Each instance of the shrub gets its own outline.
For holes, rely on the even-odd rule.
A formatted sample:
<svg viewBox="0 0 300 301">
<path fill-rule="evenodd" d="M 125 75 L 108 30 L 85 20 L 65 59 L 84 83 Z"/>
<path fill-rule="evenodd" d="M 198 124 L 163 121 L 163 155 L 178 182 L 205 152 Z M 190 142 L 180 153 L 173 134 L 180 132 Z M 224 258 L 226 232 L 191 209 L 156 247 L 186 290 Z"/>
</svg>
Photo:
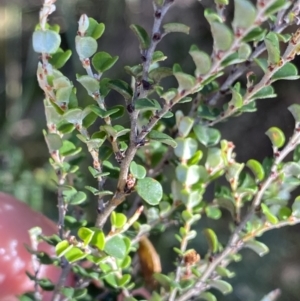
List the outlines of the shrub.
<svg viewBox="0 0 300 301">
<path fill-rule="evenodd" d="M 56 255 L 61 260 L 62 276 L 54 287 L 53 300 L 92 300 L 92 293 L 87 290 L 91 282 L 96 283 L 104 298 L 108 292 L 125 300 L 135 300 L 140 293 L 144 299 L 157 300 L 183 301 L 192 299 L 217 300 L 210 289 L 215 288 L 225 294 L 233 290 L 227 279 L 235 275 L 229 268 L 231 262 L 241 260 L 241 248 L 249 248 L 261 256 L 268 252 L 268 247 L 256 238 L 267 231 L 300 222 L 300 197 L 290 201 L 292 191 L 299 186 L 300 162 L 300 105 L 294 104 L 288 108 L 295 120 L 294 132 L 287 142 L 282 130 L 272 126 L 266 133 L 273 148 L 273 156 L 260 162 L 252 158 L 246 162 L 237 162 L 233 142 L 223 139 L 216 125 L 228 119 L 256 110 L 256 101 L 277 96 L 272 85 L 276 80 L 295 80 L 299 78 L 297 69 L 292 62 L 299 51 L 300 29 L 291 34 L 281 32 L 298 22 L 299 1 L 258 0 L 256 6 L 247 0 L 234 0 L 234 20 L 224 20 L 228 0 L 215 0 L 215 9 L 206 9 L 204 15 L 210 27 L 213 40 L 213 52 L 209 54 L 192 45 L 189 52 L 195 64 L 194 75 L 186 73 L 180 65 L 175 63 L 172 68 L 160 65 L 167 57 L 156 47 L 166 35 L 176 33 L 189 34 L 188 26 L 177 23 L 162 23 L 174 0 L 153 0 L 154 20 L 151 34 L 138 24 L 129 26 L 138 40 L 141 56 L 140 64 L 123 68 L 132 77 L 130 82 L 102 77 L 106 71 L 112 68 L 119 58 L 99 49 L 97 43 L 105 29 L 105 25 L 83 14 L 80 18 L 75 43 L 77 55 L 86 74 L 76 75 L 76 87 L 60 70 L 73 53 L 60 48 L 59 26 L 47 24 L 48 18 L 55 9 L 55 0 L 45 0 L 33 38 L 33 49 L 42 56 L 37 69 L 38 82 L 45 94 L 44 105 L 48 130 L 43 131 L 50 155 L 50 162 L 57 176 L 57 184 L 59 219 L 59 233 L 46 240 L 56 246 Z M 147 236 L 154 230 L 163 231 L 174 223 L 178 226 L 175 236 L 179 243 L 174 249 L 177 259 L 172 273 L 162 273 L 159 256 Z M 220 219 L 226 209 L 231 214 L 231 221 L 227 223 L 231 233 L 226 244 L 220 244 L 216 231 L 211 228 L 198 229 L 197 222 L 201 219 Z M 95 180 L 94 186 L 86 186 L 83 192 L 73 182 L 79 174 L 78 157 L 81 153 L 91 158 L 92 166 L 87 167 Z M 94 225 L 88 225 L 85 218 L 75 219 L 76 209 L 94 199 L 98 201 L 98 213 Z M 202 254 L 191 246 L 197 235 L 205 235 L 208 245 L 207 252 Z M 94 100 L 93 104 L 81 108 L 82 102 L 76 96 L 77 89 L 83 89 Z M 71 270 L 80 278 L 75 288 L 65 287 L 63 279 Z M 104 100 L 112 90 L 117 91 L 124 104 L 112 106 Z M 138 254 L 143 275 L 136 273 L 133 264 L 134 254 Z M 163 78 L 174 76 L 178 84 L 169 88 Z M 216 104 L 223 94 L 230 94 L 230 99 L 221 107 Z M 227 69 L 234 66 L 221 85 L 219 80 Z M 213 197 L 207 198 L 206 192 L 214 186 Z M 268 296 L 274 300 L 278 294 L 276 290 Z M 290 162 L 285 159 L 289 154 L 294 155 Z M 246 84 L 240 78 L 246 73 Z M 94 195 L 87 197 L 86 189 Z M 163 172 L 168 162 L 168 173 Z M 145 286 L 152 289 L 136 290 Z M 256 65 L 263 71 L 257 71 Z"/>
</svg>

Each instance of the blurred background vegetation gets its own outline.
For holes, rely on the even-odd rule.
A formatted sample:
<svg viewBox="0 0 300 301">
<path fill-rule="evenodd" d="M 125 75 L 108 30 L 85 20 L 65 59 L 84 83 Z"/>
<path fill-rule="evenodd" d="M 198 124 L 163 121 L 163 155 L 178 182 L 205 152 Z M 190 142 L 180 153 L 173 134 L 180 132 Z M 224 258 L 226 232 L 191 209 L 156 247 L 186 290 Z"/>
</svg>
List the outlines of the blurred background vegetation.
<svg viewBox="0 0 300 301">
<path fill-rule="evenodd" d="M 46 127 L 43 106 L 43 95 L 36 82 L 36 70 L 38 55 L 32 51 L 31 36 L 38 19 L 39 11 L 42 4 L 42 0 L 0 0 L 0 7 L 0 91 L 0 190 L 14 195 L 21 200 L 55 220 L 57 215 L 55 190 L 53 180 L 53 173 L 48 163 L 49 156 L 41 130 Z M 99 50 L 121 57 L 116 65 L 105 76 L 111 78 L 120 78 L 130 82 L 129 78 L 122 66 L 138 64 L 140 60 L 138 45 L 135 37 L 128 27 L 131 23 L 140 24 L 150 32 L 153 19 L 152 2 L 149 0 L 61 0 L 57 4 L 57 10 L 52 16 L 50 22 L 60 24 L 64 49 L 70 49 L 75 53 L 62 71 L 76 84 L 75 73 L 85 74 L 74 50 L 74 40 L 77 30 L 77 20 L 81 14 L 85 13 L 106 25 L 105 35 L 99 40 Z M 267 293 L 276 288 L 282 288 L 282 294 L 279 300 L 299 301 L 300 289 L 300 225 L 267 233 L 261 238 L 270 248 L 270 253 L 261 259 L 255 253 L 246 250 L 242 252 L 244 260 L 232 266 L 238 275 L 230 281 L 234 287 L 234 292 L 227 296 L 218 295 L 218 301 L 258 301 Z M 262 161 L 264 157 L 273 155 L 268 138 L 263 134 L 271 126 L 277 126 L 283 129 L 287 136 L 291 134 L 293 129 L 293 121 L 286 109 L 291 103 L 299 102 L 300 87 L 298 81 L 277 82 L 275 86 L 278 98 L 259 101 L 257 113 L 247 114 L 218 125 L 224 139 L 232 140 L 236 146 L 237 159 L 243 163 L 252 158 Z M 191 44 L 196 44 L 200 49 L 210 52 L 212 48 L 212 40 L 208 24 L 203 16 L 204 8 L 214 5 L 212 0 L 177 0 L 165 19 L 166 22 L 180 22 L 191 26 L 190 35 L 177 34 L 169 35 L 158 46 L 169 58 L 162 64 L 171 67 L 175 61 L 180 64 L 186 72 L 193 73 L 193 64 L 188 52 Z M 229 216 L 224 212 L 223 219 L 216 221 L 203 219 L 198 226 L 199 234 L 193 245 L 203 257 L 208 247 L 200 232 L 203 227 L 212 227 L 219 233 L 221 242 L 226 244 L 229 233 L 228 224 Z M 173 235 L 167 235 L 165 231 L 156 238 L 156 246 L 161 256 L 164 272 L 171 271 L 176 258 L 171 256 L 173 246 L 178 245 Z M 82 178 L 77 185 L 82 186 L 95 184 L 87 171 L 87 166 L 91 164 L 91 158 L 82 156 L 81 166 Z M 107 105 L 124 104 L 119 94 L 111 92 L 106 101 Z M 88 218 L 92 221 L 95 214 L 96 200 L 89 193 Z M 92 101 L 79 87 L 78 101 L 82 107 Z M 165 81 L 165 85 L 176 84 L 172 79 Z M 232 18 L 232 9 L 227 10 L 228 19 Z M 129 122 L 126 118 L 122 121 L 125 127 Z M 221 84 L 225 76 L 219 79 Z M 176 231 L 170 228 L 172 234 Z"/>
</svg>

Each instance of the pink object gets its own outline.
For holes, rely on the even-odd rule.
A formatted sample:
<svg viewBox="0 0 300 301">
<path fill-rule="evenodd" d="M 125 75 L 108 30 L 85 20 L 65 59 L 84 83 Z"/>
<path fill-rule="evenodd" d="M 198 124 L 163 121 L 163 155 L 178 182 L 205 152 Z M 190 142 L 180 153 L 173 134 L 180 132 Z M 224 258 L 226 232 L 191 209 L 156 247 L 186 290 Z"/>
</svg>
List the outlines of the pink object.
<svg viewBox="0 0 300 301">
<path fill-rule="evenodd" d="M 0 301 L 14 301 L 18 299 L 14 296 L 30 291 L 34 291 L 34 283 L 29 279 L 25 273 L 26 270 L 33 274 L 31 256 L 24 247 L 24 244 L 31 245 L 28 230 L 36 226 L 41 227 L 44 235 L 51 235 L 57 233 L 57 226 L 49 219 L 40 213 L 34 211 L 24 203 L 7 194 L 0 192 Z M 56 283 L 61 272 L 60 268 L 48 265 L 42 265 L 39 274 L 39 278 L 46 277 Z M 44 251 L 51 255 L 54 255 L 54 248 L 43 242 L 39 244 L 39 250 Z M 52 293 L 47 293 L 43 294 L 43 301 L 49 301 Z M 72 284 L 71 275 L 68 280 L 68 285 Z"/>
</svg>

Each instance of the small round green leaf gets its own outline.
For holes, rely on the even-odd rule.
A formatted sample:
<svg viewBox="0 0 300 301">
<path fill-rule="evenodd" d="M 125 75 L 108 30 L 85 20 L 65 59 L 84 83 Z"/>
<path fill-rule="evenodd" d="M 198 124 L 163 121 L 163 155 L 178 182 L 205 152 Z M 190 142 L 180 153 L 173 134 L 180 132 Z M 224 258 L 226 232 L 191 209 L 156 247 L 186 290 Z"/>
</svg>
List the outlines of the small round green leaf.
<svg viewBox="0 0 300 301">
<path fill-rule="evenodd" d="M 300 105 L 298 104 L 292 104 L 292 105 L 288 107 L 289 112 L 290 111 L 294 118 L 297 123 L 299 123 L 300 121 Z"/>
<path fill-rule="evenodd" d="M 220 51 L 225 51 L 229 49 L 231 47 L 233 39 L 233 35 L 231 31 L 226 25 L 219 22 L 211 22 L 210 24 L 213 37 L 214 41 L 214 47 L 215 51 L 222 50 Z"/>
<path fill-rule="evenodd" d="M 217 220 L 218 219 L 222 216 L 222 214 L 221 210 L 217 207 L 212 206 L 208 206 L 205 208 L 205 212 L 206 214 L 209 218 Z"/>
<path fill-rule="evenodd" d="M 150 45 L 150 39 L 148 35 L 148 34 L 144 28 L 138 25 L 136 25 L 132 24 L 131 26 L 130 24 L 130 28 L 134 33 L 137 37 L 139 41 L 141 49 L 147 49 Z"/>
<path fill-rule="evenodd" d="M 74 205 L 79 205 L 83 203 L 86 199 L 87 197 L 85 193 L 81 191 L 80 191 L 78 192 L 77 192 L 73 195 L 72 195 L 68 201 L 68 204 L 72 205 L 76 206 Z"/>
<path fill-rule="evenodd" d="M 246 0 L 235 0 L 234 3 L 234 19 L 232 24 L 235 29 L 235 30 L 242 29 L 247 29 L 251 26 L 252 26 L 256 18 L 256 10 L 254 6 L 250 1 Z"/>
<path fill-rule="evenodd" d="M 72 51 L 70 50 L 66 50 L 65 52 L 63 51 L 59 51 L 53 54 L 52 56 L 49 60 L 50 64 L 54 66 L 55 68 L 59 69 L 63 67 L 72 55 Z"/>
<path fill-rule="evenodd" d="M 121 237 L 117 235 L 112 237 L 106 241 L 104 251 L 109 255 L 118 259 L 123 259 L 126 255 L 126 247 L 125 243 Z"/>
<path fill-rule="evenodd" d="M 92 63 L 94 67 L 98 72 L 102 73 L 108 70 L 117 62 L 118 58 L 118 56 L 112 57 L 109 53 L 105 52 L 99 52 L 95 54 L 92 59 Z"/>
<path fill-rule="evenodd" d="M 213 146 L 219 143 L 221 136 L 220 132 L 217 129 L 211 128 L 197 124 L 193 128 L 194 133 L 195 133 L 198 140 L 200 142 L 204 145 L 207 146 Z"/>
<path fill-rule="evenodd" d="M 246 166 L 251 170 L 257 180 L 262 181 L 264 179 L 265 175 L 265 174 L 264 170 L 262 166 L 257 160 L 251 159 L 247 161 Z"/>
<path fill-rule="evenodd" d="M 94 229 L 93 227 L 94 234 L 90 242 L 90 244 L 96 247 L 100 250 L 104 250 L 105 244 L 105 237 L 104 232 L 98 229 Z"/>
<path fill-rule="evenodd" d="M 271 65 L 278 64 L 280 60 L 280 53 L 279 42 L 277 34 L 273 32 L 269 32 L 265 38 L 265 44 L 267 49 L 268 55 L 268 64 Z"/>
<path fill-rule="evenodd" d="M 122 277 L 117 279 L 117 283 L 119 287 L 124 287 L 129 283 L 131 279 L 131 275 L 127 274 L 124 274 Z"/>
<path fill-rule="evenodd" d="M 215 233 L 212 229 L 208 228 L 204 230 L 203 229 L 203 234 L 204 234 L 208 242 L 209 247 L 210 251 L 210 252 L 215 253 L 218 251 L 219 244 L 218 239 Z"/>
<path fill-rule="evenodd" d="M 174 148 L 178 147 L 176 142 L 173 138 L 166 134 L 156 130 L 152 130 L 148 135 L 147 137 L 152 140 L 160 142 L 168 145 Z"/>
<path fill-rule="evenodd" d="M 232 286 L 227 282 L 222 280 L 218 280 L 212 280 L 208 282 L 209 285 L 214 288 L 219 290 L 221 293 L 226 294 L 230 293 L 232 290 Z"/>
<path fill-rule="evenodd" d="M 292 211 L 289 207 L 283 206 L 285 207 L 280 208 L 278 215 L 279 219 L 282 220 L 286 220 L 292 215 Z"/>
<path fill-rule="evenodd" d="M 94 78 L 88 75 L 84 75 L 77 78 L 77 81 L 81 83 L 81 84 L 87 91 L 89 95 L 93 97 L 97 92 L 98 94 L 99 88 L 99 82 Z"/>
<path fill-rule="evenodd" d="M 125 216 L 123 213 L 116 213 L 115 221 L 114 226 L 117 228 L 121 228 L 126 224 L 127 220 L 126 214 Z"/>
<path fill-rule="evenodd" d="M 148 204 L 153 205 L 157 205 L 161 201 L 163 193 L 162 187 L 160 183 L 154 179 L 147 177 L 146 177 L 142 179 L 139 179 L 135 187 L 136 190 L 140 197 L 145 200 Z"/>
<path fill-rule="evenodd" d="M 94 231 L 93 231 L 90 229 L 85 227 L 81 227 L 78 231 L 78 237 L 83 241 L 85 245 L 88 245 L 92 239 L 93 235 L 94 235 Z"/>
<path fill-rule="evenodd" d="M 164 33 L 178 32 L 181 33 L 189 34 L 189 32 L 190 28 L 187 26 L 183 24 L 179 23 L 168 23 L 163 25 Z"/>
<path fill-rule="evenodd" d="M 196 66 L 196 68 L 195 73 L 196 77 L 207 74 L 209 71 L 211 67 L 211 63 L 212 64 L 210 56 L 206 53 L 202 51 L 199 50 L 197 46 L 193 45 L 190 50 L 189 53 L 191 56 Z"/>
<path fill-rule="evenodd" d="M 95 19 L 91 18 L 89 18 L 89 26 L 86 32 L 86 36 L 89 36 L 95 39 L 96 40 L 100 38 L 103 34 L 105 30 L 105 24 L 103 23 L 98 23 Z"/>
<path fill-rule="evenodd" d="M 73 245 L 70 245 L 68 241 L 66 240 L 64 240 L 60 242 L 56 245 L 55 249 L 56 253 L 56 254 L 59 258 L 60 257 L 64 256 L 64 254 L 73 248 Z"/>
<path fill-rule="evenodd" d="M 194 119 L 188 116 L 184 116 L 180 121 L 178 127 L 178 132 L 179 136 L 184 137 L 188 136 L 194 124 Z"/>
<path fill-rule="evenodd" d="M 273 224 L 277 224 L 278 222 L 278 218 L 274 215 L 273 215 L 266 204 L 261 204 L 262 211 L 265 216 L 270 223 Z"/>
<path fill-rule="evenodd" d="M 125 82 L 121 80 L 111 80 L 107 85 L 109 88 L 114 90 L 121 94 L 125 99 L 131 99 L 133 94 L 133 92 L 130 86 Z"/>
<path fill-rule="evenodd" d="M 271 127 L 266 133 L 267 137 L 268 136 L 272 143 L 274 147 L 279 148 L 280 148 L 284 145 L 285 141 L 285 136 L 284 134 L 279 128 L 275 127 Z"/>
<path fill-rule="evenodd" d="M 135 177 L 133 178 L 139 179 L 143 179 L 146 175 L 146 170 L 143 166 L 136 163 L 137 162 L 132 161 L 130 165 L 130 173 Z"/>
<path fill-rule="evenodd" d="M 35 52 L 39 53 L 43 53 L 52 54 L 56 53 L 59 48 L 61 42 L 61 38 L 59 34 L 57 32 L 50 30 L 44 30 L 46 31 L 40 30 L 38 30 L 33 33 L 32 43 L 33 41 L 33 48 Z"/>
<path fill-rule="evenodd" d="M 177 80 L 179 86 L 178 89 L 180 91 L 190 90 L 194 87 L 196 83 L 196 78 L 191 75 L 187 74 L 183 72 L 175 72 L 173 68 L 174 75 Z"/>
<path fill-rule="evenodd" d="M 154 111 L 162 109 L 161 108 L 161 107 L 157 100 L 153 99 L 143 98 L 139 98 L 141 99 L 137 99 L 134 104 L 135 109 L 138 110 L 144 111 L 145 110 L 154 110 Z"/>
<path fill-rule="evenodd" d="M 45 139 L 50 153 L 51 152 L 52 152 L 59 149 L 62 146 L 63 142 L 60 136 L 57 134 L 52 133 L 48 134 L 44 131 Z"/>
<path fill-rule="evenodd" d="M 174 151 L 176 156 L 184 160 L 187 160 L 191 158 L 195 153 L 197 151 L 198 145 L 196 140 L 188 137 L 189 138 L 180 138 L 176 138 L 176 140 L 177 146 Z"/>
<path fill-rule="evenodd" d="M 209 292 L 203 292 L 199 295 L 199 299 L 202 300 L 202 299 L 208 301 L 217 301 L 216 297 L 213 294 Z"/>
<path fill-rule="evenodd" d="M 292 206 L 293 216 L 298 217 L 296 218 L 300 218 L 300 196 L 297 196 L 294 201 L 293 205 Z"/>
<path fill-rule="evenodd" d="M 244 247 L 252 250 L 258 254 L 259 256 L 263 256 L 267 253 L 269 252 L 269 248 L 264 244 L 258 241 L 254 240 L 250 240 L 246 242 L 245 241 Z"/>
<path fill-rule="evenodd" d="M 87 254 L 80 249 L 76 247 L 73 247 L 72 249 L 67 252 L 66 252 L 65 256 L 66 260 L 70 262 L 71 263 L 78 261 L 86 257 L 89 254 Z"/>
<path fill-rule="evenodd" d="M 76 50 L 80 59 L 82 60 L 88 58 L 90 58 L 97 50 L 97 46 L 98 46 L 96 41 L 94 38 L 86 36 L 87 37 L 76 36 L 75 41 Z"/>
<path fill-rule="evenodd" d="M 201 174 L 201 167 L 197 165 L 193 165 L 189 166 L 181 164 L 176 167 L 176 174 L 177 178 L 181 183 L 185 183 L 188 186 L 190 186 L 198 182 L 200 178 Z"/>
<path fill-rule="evenodd" d="M 277 80 L 294 80 L 299 79 L 298 71 L 297 67 L 293 64 L 289 62 L 285 64 L 272 76 L 272 82 L 276 81 Z"/>
</svg>

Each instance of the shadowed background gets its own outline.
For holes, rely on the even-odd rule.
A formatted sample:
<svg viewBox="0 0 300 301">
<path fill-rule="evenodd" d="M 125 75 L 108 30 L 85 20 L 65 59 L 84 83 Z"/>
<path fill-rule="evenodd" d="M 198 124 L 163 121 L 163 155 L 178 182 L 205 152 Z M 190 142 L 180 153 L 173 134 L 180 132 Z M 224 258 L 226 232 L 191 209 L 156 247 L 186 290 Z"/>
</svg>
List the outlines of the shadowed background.
<svg viewBox="0 0 300 301">
<path fill-rule="evenodd" d="M 31 36 L 38 19 L 39 11 L 42 4 L 40 0 L 1 0 L 0 8 L 0 98 L 0 190 L 11 193 L 37 210 L 42 212 L 55 220 L 57 216 L 55 189 L 52 181 L 53 173 L 48 163 L 49 156 L 41 130 L 46 127 L 43 106 L 43 94 L 36 82 L 36 68 L 39 55 L 33 52 L 31 44 Z M 105 51 L 114 56 L 119 55 L 119 61 L 104 77 L 120 78 L 130 83 L 130 78 L 123 69 L 124 65 L 134 65 L 141 62 L 137 40 L 129 28 L 129 24 L 139 24 L 150 32 L 153 19 L 152 4 L 150 0 L 57 0 L 57 10 L 51 17 L 50 23 L 57 23 L 61 26 L 62 49 L 72 49 L 73 55 L 61 72 L 69 77 L 78 88 L 79 105 L 82 107 L 93 102 L 77 84 L 75 74 L 85 74 L 74 50 L 74 40 L 77 30 L 77 20 L 81 14 L 85 13 L 106 25 L 105 34 L 98 40 L 99 51 Z M 300 237 L 299 232 L 300 226 L 269 232 L 259 239 L 268 245 L 271 252 L 262 258 L 250 251 L 242 251 L 243 261 L 230 266 L 238 276 L 230 280 L 234 287 L 234 292 L 227 296 L 217 295 L 219 301 L 258 301 L 267 293 L 276 288 L 282 289 L 282 295 L 278 300 L 299 301 L 300 289 Z M 299 81 L 285 81 L 274 84 L 278 98 L 257 101 L 257 112 L 240 116 L 218 126 L 224 139 L 233 141 L 236 146 L 237 160 L 243 163 L 252 158 L 262 161 L 264 157 L 272 155 L 271 145 L 264 133 L 270 126 L 278 126 L 284 131 L 287 137 L 292 133 L 294 124 L 287 107 L 291 104 L 299 101 Z M 211 53 L 212 41 L 208 24 L 203 16 L 204 7 L 212 6 L 213 1 L 177 0 L 165 18 L 164 22 L 181 22 L 191 27 L 189 36 L 181 34 L 171 34 L 165 37 L 158 47 L 169 58 L 162 65 L 170 67 L 177 61 L 187 73 L 193 73 L 193 63 L 188 53 L 191 44 L 196 44 L 200 49 Z M 207 249 L 207 245 L 201 233 L 201 229 L 208 226 L 215 229 L 220 236 L 220 241 L 225 244 L 228 238 L 228 216 L 224 212 L 224 218 L 218 221 L 204 220 L 199 223 L 199 233 L 193 244 L 203 257 Z M 158 237 L 156 246 L 161 256 L 164 272 L 172 271 L 173 266 L 172 247 L 177 246 L 174 236 L 174 229 L 170 229 L 171 235 L 164 233 Z M 94 181 L 86 170 L 87 165 L 91 165 L 91 158 L 85 158 L 80 164 L 82 172 L 82 180 L 78 186 L 95 185 Z M 106 100 L 107 106 L 124 103 L 122 97 L 111 91 Z M 89 219 L 94 220 L 96 200 L 88 193 L 89 203 L 87 210 Z M 163 83 L 168 86 L 176 83 L 175 79 L 168 79 Z M 129 125 L 128 118 L 121 119 L 125 127 Z M 228 8 L 228 18 L 232 17 L 232 11 Z M 220 84 L 226 77 L 220 77 Z"/>
</svg>

